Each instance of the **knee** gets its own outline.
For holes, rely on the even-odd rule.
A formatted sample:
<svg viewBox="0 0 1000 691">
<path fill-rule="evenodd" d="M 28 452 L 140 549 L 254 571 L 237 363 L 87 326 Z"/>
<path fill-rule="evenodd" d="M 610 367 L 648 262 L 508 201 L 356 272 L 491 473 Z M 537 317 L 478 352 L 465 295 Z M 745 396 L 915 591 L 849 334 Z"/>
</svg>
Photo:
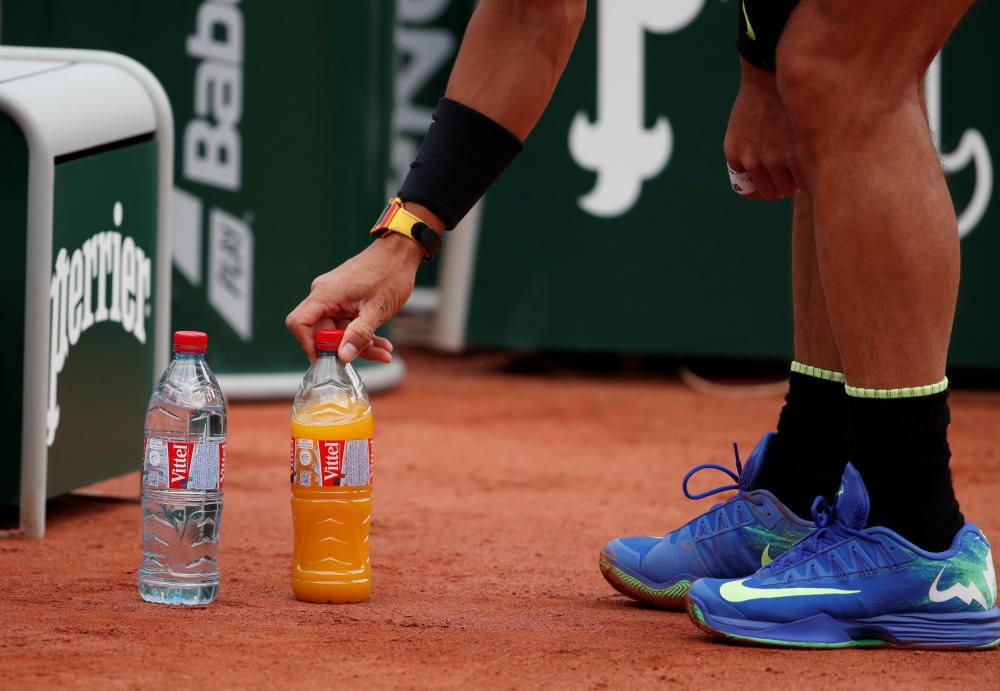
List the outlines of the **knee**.
<svg viewBox="0 0 1000 691">
<path fill-rule="evenodd" d="M 825 139 L 835 143 L 871 136 L 888 114 L 919 100 L 919 89 L 915 88 L 922 80 L 922 72 L 917 72 L 915 78 L 907 67 L 894 61 L 890 53 L 873 49 L 872 45 L 878 44 L 877 36 L 867 35 L 858 24 L 857 12 L 847 3 L 837 0 L 818 0 L 800 6 L 791 17 L 779 42 L 776 57 L 776 82 L 780 98 L 799 141 L 807 145 L 813 145 Z"/>
<path fill-rule="evenodd" d="M 821 36 L 791 34 L 782 38 L 777 55 L 776 79 L 779 95 L 797 137 L 806 141 L 811 141 L 829 134 L 847 117 L 863 118 L 868 105 L 860 84 L 848 63 L 839 60 L 828 51 L 823 51 Z"/>
</svg>

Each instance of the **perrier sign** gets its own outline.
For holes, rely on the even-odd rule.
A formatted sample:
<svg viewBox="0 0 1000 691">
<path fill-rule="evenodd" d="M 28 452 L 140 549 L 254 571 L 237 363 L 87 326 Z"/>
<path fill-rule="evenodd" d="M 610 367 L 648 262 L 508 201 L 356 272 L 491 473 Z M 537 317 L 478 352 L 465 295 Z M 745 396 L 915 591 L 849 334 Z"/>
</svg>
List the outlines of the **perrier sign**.
<svg viewBox="0 0 1000 691">
<path fill-rule="evenodd" d="M 54 496 L 104 478 L 134 470 L 142 452 L 142 430 L 150 383 L 153 379 L 151 349 L 147 343 L 154 333 L 154 277 L 156 238 L 157 145 L 152 139 L 56 161 L 55 172 L 50 317 L 48 403 L 46 418 L 46 441 L 49 447 L 48 496 Z"/>
</svg>

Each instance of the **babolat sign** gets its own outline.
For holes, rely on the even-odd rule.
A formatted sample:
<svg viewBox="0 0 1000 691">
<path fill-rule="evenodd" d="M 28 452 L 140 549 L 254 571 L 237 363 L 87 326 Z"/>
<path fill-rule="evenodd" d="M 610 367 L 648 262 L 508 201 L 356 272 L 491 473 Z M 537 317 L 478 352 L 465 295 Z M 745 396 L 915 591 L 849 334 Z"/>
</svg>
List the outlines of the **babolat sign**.
<svg viewBox="0 0 1000 691">
<path fill-rule="evenodd" d="M 173 203 L 173 229 L 175 266 L 192 288 L 206 284 L 208 303 L 234 334 L 245 342 L 253 338 L 253 289 L 254 243 L 250 220 L 254 215 L 240 195 L 243 177 L 243 148 L 240 127 L 243 111 L 245 20 L 239 3 L 234 0 L 209 0 L 197 6 L 191 33 L 183 40 L 186 57 L 196 61 L 192 82 L 193 105 L 187 114 L 177 112 L 178 119 L 183 120 L 177 185 Z M 206 219 L 208 231 L 207 271 L 203 254 Z M 238 217 L 226 209 L 244 207 Z"/>
</svg>

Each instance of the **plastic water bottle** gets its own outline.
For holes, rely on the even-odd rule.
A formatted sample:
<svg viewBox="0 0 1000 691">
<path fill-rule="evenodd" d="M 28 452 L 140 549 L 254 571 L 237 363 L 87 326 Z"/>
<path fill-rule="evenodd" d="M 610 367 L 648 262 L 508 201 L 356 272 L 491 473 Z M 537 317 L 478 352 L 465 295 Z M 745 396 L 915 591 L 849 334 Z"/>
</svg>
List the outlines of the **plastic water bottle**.
<svg viewBox="0 0 1000 691">
<path fill-rule="evenodd" d="M 373 417 L 368 395 L 354 368 L 337 358 L 337 349 L 344 333 L 340 329 L 320 329 L 316 334 L 317 358 L 305 376 L 293 405 L 291 424 L 291 474 L 294 539 L 291 586 L 296 597 L 303 601 L 343 603 L 363 601 L 369 597 L 371 589 L 371 572 L 368 542 L 372 508 Z"/>
<path fill-rule="evenodd" d="M 205 359 L 208 339 L 204 332 L 179 331 L 174 334 L 174 357 L 153 392 L 147 409 L 142 480 L 142 562 L 138 574 L 138 586 L 141 597 L 148 602 L 172 604 L 203 605 L 213 602 L 219 591 L 218 544 L 222 510 L 227 411 L 220 387 Z"/>
</svg>

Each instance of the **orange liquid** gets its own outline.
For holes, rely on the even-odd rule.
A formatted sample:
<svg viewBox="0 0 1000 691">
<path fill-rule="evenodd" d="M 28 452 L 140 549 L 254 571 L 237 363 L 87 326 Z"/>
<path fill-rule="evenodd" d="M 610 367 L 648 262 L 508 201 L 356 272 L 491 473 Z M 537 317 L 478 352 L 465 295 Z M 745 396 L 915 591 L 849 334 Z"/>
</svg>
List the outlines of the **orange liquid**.
<svg viewBox="0 0 1000 691">
<path fill-rule="evenodd" d="M 294 549 L 291 580 L 292 590 L 298 599 L 311 602 L 334 603 L 360 602 L 369 598 L 371 587 L 371 573 L 368 542 L 372 508 L 371 485 L 357 486 L 307 487 L 293 484 L 291 503 L 294 532 Z M 329 410 L 302 410 L 292 419 L 291 432 L 295 439 L 332 440 L 367 440 L 373 436 L 373 420 L 368 403 L 360 403 L 354 411 L 334 406 Z"/>
</svg>

